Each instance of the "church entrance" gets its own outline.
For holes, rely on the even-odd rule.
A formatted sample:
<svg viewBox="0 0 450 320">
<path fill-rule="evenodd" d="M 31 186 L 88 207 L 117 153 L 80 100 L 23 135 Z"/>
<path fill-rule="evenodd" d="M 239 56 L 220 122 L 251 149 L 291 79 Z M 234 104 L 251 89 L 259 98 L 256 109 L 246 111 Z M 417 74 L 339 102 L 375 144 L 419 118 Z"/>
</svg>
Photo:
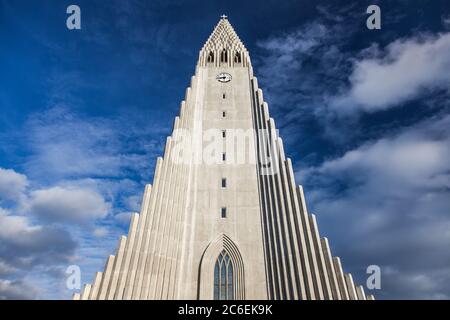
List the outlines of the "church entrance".
<svg viewBox="0 0 450 320">
<path fill-rule="evenodd" d="M 235 243 L 225 234 L 221 234 L 211 241 L 205 250 L 200 261 L 198 295 L 198 299 L 203 300 L 245 300 L 245 286 L 244 263 L 243 259 L 239 250 Z"/>
</svg>

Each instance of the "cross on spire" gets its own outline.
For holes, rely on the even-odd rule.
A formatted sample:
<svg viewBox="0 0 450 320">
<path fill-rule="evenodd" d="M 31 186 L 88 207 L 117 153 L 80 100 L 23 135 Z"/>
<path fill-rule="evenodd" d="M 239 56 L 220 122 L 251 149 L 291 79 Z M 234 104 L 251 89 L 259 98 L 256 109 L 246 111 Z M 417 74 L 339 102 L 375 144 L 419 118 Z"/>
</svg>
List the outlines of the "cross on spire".
<svg viewBox="0 0 450 320">
<path fill-rule="evenodd" d="M 220 17 L 223 19 L 227 19 L 228 17 L 228 16 L 224 14 Z"/>
</svg>

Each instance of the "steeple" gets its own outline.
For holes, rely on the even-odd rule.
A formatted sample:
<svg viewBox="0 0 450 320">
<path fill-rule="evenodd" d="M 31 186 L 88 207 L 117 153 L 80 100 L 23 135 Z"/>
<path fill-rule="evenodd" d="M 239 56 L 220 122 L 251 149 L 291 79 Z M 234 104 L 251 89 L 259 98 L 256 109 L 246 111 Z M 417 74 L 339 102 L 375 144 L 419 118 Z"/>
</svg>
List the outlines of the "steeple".
<svg viewBox="0 0 450 320">
<path fill-rule="evenodd" d="M 211 34 L 200 52 L 199 61 L 199 66 L 224 67 L 245 67 L 251 65 L 248 53 L 244 45 L 236 33 L 229 21 L 227 15 L 222 15 L 221 18 Z"/>
<path fill-rule="evenodd" d="M 121 237 L 115 255 L 110 255 L 102 272 L 97 273 L 93 283 L 85 286 L 81 294 L 74 295 L 74 299 L 88 300 L 173 299 L 251 299 L 311 299 L 364 300 L 373 298 L 365 295 L 363 287 L 355 285 L 352 276 L 344 272 L 340 259 L 332 255 L 327 239 L 320 236 L 315 216 L 308 212 L 303 188 L 297 185 L 291 160 L 285 156 L 283 145 L 257 79 L 253 74 L 248 53 L 224 14 L 201 51 L 198 65 L 181 105 L 179 116 L 175 118 L 173 132 L 167 139 L 163 157 L 157 159 L 153 185 L 146 185 L 140 213 L 133 214 L 127 236 Z"/>
</svg>

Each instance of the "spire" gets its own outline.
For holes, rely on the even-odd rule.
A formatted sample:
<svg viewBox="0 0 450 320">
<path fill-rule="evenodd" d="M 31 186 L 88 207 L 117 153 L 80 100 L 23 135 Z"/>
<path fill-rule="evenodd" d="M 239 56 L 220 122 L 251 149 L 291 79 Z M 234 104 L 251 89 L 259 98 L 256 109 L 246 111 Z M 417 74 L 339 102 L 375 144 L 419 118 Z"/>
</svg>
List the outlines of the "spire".
<svg viewBox="0 0 450 320">
<path fill-rule="evenodd" d="M 199 64 L 202 66 L 230 66 L 228 67 L 237 66 L 246 66 L 250 64 L 247 51 L 244 45 L 236 33 L 229 21 L 228 16 L 224 14 L 222 16 L 200 52 L 200 57 Z"/>
</svg>

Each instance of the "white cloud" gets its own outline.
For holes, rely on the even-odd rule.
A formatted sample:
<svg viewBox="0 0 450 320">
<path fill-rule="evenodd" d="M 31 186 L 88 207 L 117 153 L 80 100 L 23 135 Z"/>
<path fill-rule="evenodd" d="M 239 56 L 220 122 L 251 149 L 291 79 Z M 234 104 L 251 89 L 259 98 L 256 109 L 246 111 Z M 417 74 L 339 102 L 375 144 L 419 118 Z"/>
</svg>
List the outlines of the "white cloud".
<svg viewBox="0 0 450 320">
<path fill-rule="evenodd" d="M 35 281 L 42 282 L 46 282 L 52 289 L 45 293 L 55 292 L 55 286 L 58 286 L 62 280 L 60 274 L 55 274 L 55 270 L 68 263 L 73 255 L 77 244 L 73 240 L 70 234 L 62 228 L 49 224 L 49 225 L 33 223 L 28 217 L 24 216 L 13 215 L 9 210 L 0 209 L 0 277 L 0 299 L 35 299 L 40 297 L 42 286 L 36 285 Z"/>
<path fill-rule="evenodd" d="M 322 234 L 329 236 L 348 266 L 380 265 L 382 270 L 398 270 L 394 273 L 383 273 L 383 291 L 374 293 L 386 297 L 417 298 L 436 298 L 450 296 L 450 291 L 442 282 L 449 279 L 446 275 L 450 253 L 447 249 L 450 238 L 450 150 L 450 116 L 445 116 L 440 118 L 436 117 L 405 129 L 395 136 L 383 138 L 348 151 L 340 157 L 326 161 L 319 166 L 304 171 L 299 175 L 304 184 L 311 211 L 317 213 Z M 414 290 L 410 290 L 413 282 L 417 284 Z"/>
<path fill-rule="evenodd" d="M 322 16 L 315 20 L 287 33 L 279 34 L 258 42 L 257 45 L 260 50 L 254 61 L 256 74 L 259 80 L 259 86 L 263 88 L 265 99 L 270 105 L 271 115 L 277 120 L 277 126 L 282 132 L 286 145 L 294 144 L 298 149 L 300 143 L 304 144 L 311 143 L 312 139 L 319 138 L 319 135 L 310 136 L 310 129 L 320 127 L 327 131 L 334 129 L 330 135 L 335 142 L 338 135 L 345 135 L 341 123 L 329 118 L 334 114 L 327 109 L 328 97 L 337 95 L 341 87 L 347 80 L 351 67 L 350 59 L 354 54 L 347 51 L 349 39 L 361 27 L 353 25 L 355 20 L 349 13 L 336 14 L 337 10 L 331 10 L 322 7 L 321 12 L 327 12 L 326 16 L 333 16 L 337 18 L 331 23 Z M 297 136 L 309 135 L 308 142 L 299 142 Z"/>
<path fill-rule="evenodd" d="M 26 290 L 25 284 L 30 287 L 42 289 L 35 298 L 67 298 L 72 293 L 64 287 L 64 275 L 56 274 L 53 270 L 63 270 L 78 256 L 78 263 L 83 269 L 85 283 L 93 280 L 89 278 L 104 264 L 104 257 L 114 250 L 118 238 L 127 222 L 114 218 L 114 213 L 134 210 L 144 186 L 141 180 L 150 180 L 153 162 L 163 149 L 163 139 L 154 140 L 152 134 L 166 129 L 156 125 L 148 125 L 149 121 L 142 118 L 132 119 L 126 114 L 115 119 L 91 118 L 86 119 L 63 108 L 58 107 L 39 114 L 31 114 L 26 125 L 27 130 L 22 130 L 23 140 L 28 144 L 31 155 L 25 159 L 24 169 L 28 176 L 21 175 L 11 170 L 2 170 L 0 180 L 0 190 L 7 190 L 0 197 L 8 200 L 1 204 L 8 207 L 0 212 L 0 273 L 11 281 L 0 295 L 13 298 L 20 290 Z M 126 179 L 129 175 L 134 180 Z"/>
<path fill-rule="evenodd" d="M 424 138 L 413 139 L 409 134 L 392 139 L 382 139 L 376 142 L 348 152 L 340 158 L 326 162 L 317 170 L 321 173 L 344 173 L 350 170 L 366 175 L 376 173 L 373 178 L 377 180 L 377 183 L 388 185 L 392 188 L 400 185 L 410 188 L 419 186 L 438 187 L 445 187 L 445 175 L 445 170 L 450 168 L 448 161 L 450 157 L 450 146 L 449 141 L 436 141 Z"/>
<path fill-rule="evenodd" d="M 127 225 L 130 223 L 131 217 L 134 213 L 135 212 L 121 212 L 123 213 L 116 214 L 114 217 L 119 223 L 123 225 Z"/>
<path fill-rule="evenodd" d="M 142 194 L 138 194 L 140 195 L 134 195 L 130 196 L 125 199 L 124 203 L 128 209 L 136 211 L 139 211 L 141 207 L 142 198 Z"/>
<path fill-rule="evenodd" d="M 350 87 L 343 95 L 332 99 L 331 106 L 334 110 L 350 112 L 360 110 L 370 112 L 391 108 L 413 99 L 429 91 L 443 89 L 448 90 L 450 83 L 450 54 L 450 33 L 444 33 L 434 36 L 424 36 L 397 40 L 388 45 L 384 51 L 380 53 L 376 48 L 365 50 L 366 57 L 355 61 L 353 70 L 349 77 Z M 369 57 L 367 53 L 373 56 L 375 52 L 376 57 Z"/>
<path fill-rule="evenodd" d="M 0 200 L 4 199 L 7 200 L 19 201 L 22 197 L 28 184 L 28 180 L 26 176 L 18 173 L 13 170 L 0 168 Z"/>
<path fill-rule="evenodd" d="M 16 300 L 27 300 L 32 299 L 36 297 L 37 290 L 21 281 L 16 280 L 16 281 L 0 279 L 0 300 L 5 300 L 9 299 Z"/>
<path fill-rule="evenodd" d="M 31 260 L 26 258 L 31 255 L 38 255 L 40 253 L 54 250 L 53 254 L 57 254 L 57 248 L 68 248 L 68 252 L 75 246 L 69 234 L 64 230 L 51 225 L 47 225 L 33 224 L 28 217 L 24 216 L 13 215 L 7 210 L 0 208 L 0 259 L 3 258 L 8 262 L 19 260 L 28 264 Z M 54 243 L 51 241 L 57 241 Z M 10 260 L 7 259 L 9 256 Z"/>
<path fill-rule="evenodd" d="M 29 126 L 32 133 L 30 137 L 34 154 L 28 164 L 29 170 L 35 175 L 50 169 L 53 175 L 61 176 L 104 175 L 113 175 L 119 172 L 121 164 L 121 156 L 113 155 L 112 150 L 116 149 L 117 138 L 113 129 L 105 124 L 104 120 L 100 119 L 95 123 L 80 120 L 64 109 L 60 108 L 55 108 L 42 115 L 32 119 Z"/>
<path fill-rule="evenodd" d="M 271 52 L 272 63 L 283 65 L 293 65 L 294 68 L 302 63 L 297 58 L 299 54 L 307 54 L 309 53 L 323 43 L 323 40 L 329 36 L 327 30 L 326 26 L 320 23 L 311 23 L 291 33 L 288 33 L 281 36 L 270 38 L 264 41 L 259 42 L 258 46 Z"/>
<path fill-rule="evenodd" d="M 165 130 L 160 125 L 145 125 L 138 123 L 144 119 L 131 119 L 126 115 L 121 116 L 120 119 L 94 118 L 87 119 L 62 107 L 54 107 L 41 114 L 33 115 L 27 123 L 28 130 L 26 136 L 32 153 L 25 165 L 30 177 L 45 180 L 75 179 L 87 178 L 106 179 L 113 177 L 122 178 L 130 174 L 141 175 L 148 172 L 150 156 L 162 152 L 162 144 L 150 136 L 151 132 Z"/>
<path fill-rule="evenodd" d="M 450 26 L 450 15 L 446 15 L 448 16 L 442 16 L 442 23 L 444 26 L 445 27 L 449 28 Z"/>
<path fill-rule="evenodd" d="M 96 228 L 93 233 L 95 237 L 99 237 L 100 238 L 105 237 L 109 233 L 108 229 L 101 227 L 100 228 Z"/>
<path fill-rule="evenodd" d="M 51 221 L 65 221 L 84 222 L 93 219 L 97 219 L 104 218 L 110 209 L 110 204 L 106 202 L 100 194 L 93 190 L 76 188 L 65 188 L 59 186 L 32 192 L 28 206 L 30 211 L 38 216 Z"/>
<path fill-rule="evenodd" d="M 307 90 L 309 95 L 317 88 L 317 80 L 323 85 L 323 80 L 328 81 L 323 71 L 328 71 L 335 79 L 341 75 L 342 53 L 339 47 L 342 37 L 347 36 L 351 33 L 346 25 L 339 25 L 329 26 L 319 20 L 306 24 L 291 32 L 275 36 L 258 42 L 257 46 L 264 51 L 256 60 L 258 75 L 265 94 L 276 96 L 276 100 L 270 102 L 281 106 L 286 102 L 290 104 L 289 108 L 297 104 L 292 102 L 302 98 Z M 307 63 L 319 60 L 320 68 L 310 68 Z M 298 108 L 308 107 L 299 104 Z M 323 88 L 321 88 L 321 95 L 323 95 Z"/>
<path fill-rule="evenodd" d="M 18 270 L 13 266 L 9 265 L 7 262 L 3 261 L 0 260 L 0 277 L 7 275 L 12 274 Z"/>
<path fill-rule="evenodd" d="M 18 270 L 13 266 L 9 264 L 5 261 L 1 261 L 0 259 L 0 277 L 3 276 L 8 275 L 13 273 Z"/>
<path fill-rule="evenodd" d="M 21 241 L 21 237 L 27 234 L 40 230 L 41 228 L 37 226 L 31 226 L 27 217 L 23 216 L 12 216 L 8 210 L 0 208 L 0 238 L 5 239 L 9 238 L 13 240 L 17 237 L 16 241 Z"/>
</svg>

